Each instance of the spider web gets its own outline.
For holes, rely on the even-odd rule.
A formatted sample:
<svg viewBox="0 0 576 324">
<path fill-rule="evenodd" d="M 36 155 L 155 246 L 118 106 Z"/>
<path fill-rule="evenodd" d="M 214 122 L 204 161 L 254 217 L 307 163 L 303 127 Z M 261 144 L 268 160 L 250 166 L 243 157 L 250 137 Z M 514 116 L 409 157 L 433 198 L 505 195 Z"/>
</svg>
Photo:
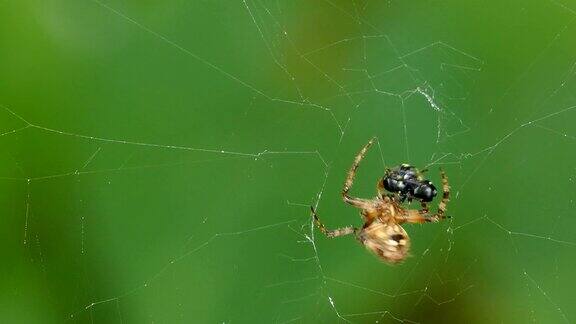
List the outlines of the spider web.
<svg viewBox="0 0 576 324">
<path fill-rule="evenodd" d="M 574 203 L 576 99 L 574 44 L 576 6 L 561 1 L 492 3 L 482 8 L 459 2 L 415 3 L 324 0 L 319 2 L 270 1 L 137 3 L 117 1 L 86 0 L 72 4 L 59 1 L 3 4 L 4 46 L 1 67 L 5 74 L 0 105 L 0 141 L 4 154 L 0 161 L 5 268 L 3 272 L 2 319 L 8 322 L 277 322 L 568 322 L 576 320 L 576 312 L 570 307 L 575 283 L 571 271 L 576 250 Z M 384 167 L 406 162 L 428 169 L 428 176 L 439 183 L 438 167 L 445 168 L 454 193 L 448 208 L 451 219 L 443 223 L 405 226 L 412 239 L 412 254 L 401 266 L 384 265 L 350 237 L 328 240 L 314 228 L 308 211 L 312 204 L 328 228 L 362 224 L 357 211 L 341 202 L 339 191 L 355 153 L 374 135 L 378 140 L 359 168 L 352 194 L 371 198 Z"/>
</svg>

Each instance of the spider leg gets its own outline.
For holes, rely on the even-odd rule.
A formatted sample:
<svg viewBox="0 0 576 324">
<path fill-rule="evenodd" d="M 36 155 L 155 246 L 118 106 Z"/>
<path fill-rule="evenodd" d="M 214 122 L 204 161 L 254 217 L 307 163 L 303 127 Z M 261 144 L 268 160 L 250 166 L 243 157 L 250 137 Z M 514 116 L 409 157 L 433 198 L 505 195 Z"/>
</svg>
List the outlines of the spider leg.
<svg viewBox="0 0 576 324">
<path fill-rule="evenodd" d="M 411 209 L 407 209 L 406 212 L 401 215 L 396 215 L 395 217 L 396 221 L 398 224 L 409 223 L 414 223 L 418 224 L 427 223 L 435 223 L 439 221 L 439 219 L 437 218 L 429 217 L 425 214 L 422 214 L 419 210 Z"/>
<path fill-rule="evenodd" d="M 398 224 L 407 223 L 419 223 L 434 222 L 438 222 L 441 220 L 446 218 L 445 216 L 441 216 L 437 214 L 431 215 L 424 213 L 421 210 L 407 209 L 404 214 L 395 216 L 395 219 Z"/>
<path fill-rule="evenodd" d="M 437 216 L 440 218 L 446 218 L 444 215 L 447 209 L 447 203 L 449 202 L 450 192 L 450 188 L 449 184 L 448 179 L 445 173 L 442 169 L 440 169 L 442 185 L 443 193 L 442 199 L 439 204 L 438 207 L 436 214 L 432 216 Z"/>
<path fill-rule="evenodd" d="M 354 197 L 350 197 L 348 193 L 351 188 L 353 184 L 355 175 L 360 163 L 364 157 L 370 147 L 376 138 L 372 138 L 360 151 L 356 156 L 352 165 L 349 171 L 341 193 L 344 201 L 345 202 L 354 206 L 358 208 L 367 209 L 371 207 L 371 204 L 369 200 Z"/>
<path fill-rule="evenodd" d="M 358 229 L 351 226 L 340 228 L 333 230 L 329 230 L 322 224 L 317 215 L 313 207 L 311 205 L 311 213 L 314 219 L 314 222 L 321 232 L 325 234 L 328 238 L 332 238 L 351 234 L 356 233 Z"/>
<path fill-rule="evenodd" d="M 387 194 L 384 187 L 383 179 L 380 179 L 377 183 L 377 187 L 378 197 L 382 199 L 387 195 Z"/>
</svg>

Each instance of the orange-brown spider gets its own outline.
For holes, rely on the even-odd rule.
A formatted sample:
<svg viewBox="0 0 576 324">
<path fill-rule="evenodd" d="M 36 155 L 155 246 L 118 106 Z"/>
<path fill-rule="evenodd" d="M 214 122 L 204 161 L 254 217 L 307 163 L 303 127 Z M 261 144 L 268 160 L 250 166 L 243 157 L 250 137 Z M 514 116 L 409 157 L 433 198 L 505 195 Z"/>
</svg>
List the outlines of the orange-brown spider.
<svg viewBox="0 0 576 324">
<path fill-rule="evenodd" d="M 351 234 L 355 234 L 356 238 L 369 250 L 388 263 L 397 263 L 403 261 L 408 254 L 410 246 L 410 238 L 401 225 L 405 223 L 414 223 L 437 222 L 445 218 L 446 207 L 449 200 L 449 188 L 448 180 L 443 170 L 441 169 L 443 196 L 436 213 L 431 215 L 425 202 L 421 202 L 422 210 L 407 209 L 402 206 L 397 194 L 390 195 L 386 194 L 382 178 L 377 184 L 378 195 L 374 200 L 350 197 L 348 193 L 353 183 L 357 168 L 375 139 L 374 137 L 358 153 L 347 175 L 342 192 L 343 201 L 360 209 L 364 224 L 361 229 L 350 226 L 328 231 L 320 221 L 314 209 L 311 208 L 315 223 L 323 234 L 330 238 Z"/>
</svg>

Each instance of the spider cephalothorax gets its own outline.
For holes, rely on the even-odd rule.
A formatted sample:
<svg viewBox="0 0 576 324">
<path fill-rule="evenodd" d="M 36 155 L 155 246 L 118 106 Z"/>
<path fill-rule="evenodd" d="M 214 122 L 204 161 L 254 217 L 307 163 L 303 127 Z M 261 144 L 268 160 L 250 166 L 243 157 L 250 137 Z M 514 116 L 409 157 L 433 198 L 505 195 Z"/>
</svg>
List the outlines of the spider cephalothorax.
<svg viewBox="0 0 576 324">
<path fill-rule="evenodd" d="M 414 198 L 419 200 L 422 202 L 430 202 L 437 194 L 437 190 L 430 180 L 423 179 L 422 172 L 408 164 L 403 164 L 392 169 L 387 169 L 383 180 L 384 189 L 392 193 L 398 194 L 401 202 L 405 201 L 407 198 L 409 202 Z"/>
<path fill-rule="evenodd" d="M 410 246 L 410 238 L 401 225 L 405 223 L 414 223 L 437 222 L 445 218 L 446 206 L 449 200 L 449 181 L 441 169 L 443 196 L 436 213 L 430 215 L 426 202 L 431 200 L 426 200 L 435 190 L 431 182 L 422 179 L 417 171 L 413 171 L 409 165 L 403 165 L 397 170 L 403 172 L 410 181 L 415 180 L 414 190 L 410 191 L 414 197 L 420 199 L 422 204 L 422 210 L 407 209 L 402 206 L 402 200 L 399 196 L 386 194 L 385 181 L 387 177 L 380 179 L 377 184 L 378 196 L 373 199 L 366 199 L 350 197 L 348 193 L 353 183 L 356 171 L 361 161 L 375 139 L 371 139 L 362 149 L 355 158 L 352 166 L 348 173 L 342 192 L 343 201 L 360 209 L 364 224 L 361 229 L 350 226 L 329 231 L 320 221 L 312 207 L 312 213 L 315 223 L 324 234 L 330 238 L 354 233 L 357 239 L 368 249 L 388 263 L 397 263 L 403 261 L 408 254 Z M 425 191 L 426 188 L 434 190 L 422 193 L 418 188 Z"/>
</svg>

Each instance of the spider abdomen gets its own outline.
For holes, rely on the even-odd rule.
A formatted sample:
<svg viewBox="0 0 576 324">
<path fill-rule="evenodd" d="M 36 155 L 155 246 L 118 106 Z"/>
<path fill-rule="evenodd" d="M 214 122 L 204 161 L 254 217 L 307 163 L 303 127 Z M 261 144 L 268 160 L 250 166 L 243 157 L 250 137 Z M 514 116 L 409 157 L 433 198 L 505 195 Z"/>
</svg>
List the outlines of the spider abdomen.
<svg viewBox="0 0 576 324">
<path fill-rule="evenodd" d="M 359 240 L 364 244 L 366 248 L 388 263 L 397 263 L 403 261 L 408 254 L 410 246 L 410 240 L 405 230 L 399 224 L 386 224 L 377 220 L 361 231 L 358 236 Z"/>
</svg>

